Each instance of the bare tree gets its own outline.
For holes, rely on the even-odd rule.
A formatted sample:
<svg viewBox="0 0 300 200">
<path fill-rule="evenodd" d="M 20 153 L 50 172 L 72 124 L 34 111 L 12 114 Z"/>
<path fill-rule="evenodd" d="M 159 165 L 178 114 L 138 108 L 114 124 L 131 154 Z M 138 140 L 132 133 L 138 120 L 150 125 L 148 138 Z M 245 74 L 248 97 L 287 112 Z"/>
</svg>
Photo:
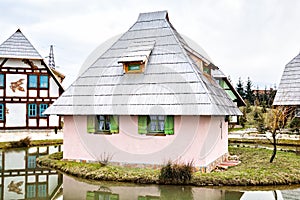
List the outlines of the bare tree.
<svg viewBox="0 0 300 200">
<path fill-rule="evenodd" d="M 271 109 L 267 116 L 266 123 L 267 127 L 265 128 L 271 132 L 272 138 L 273 139 L 271 139 L 267 137 L 270 142 L 272 143 L 273 147 L 273 151 L 272 155 L 270 159 L 270 163 L 272 163 L 276 156 L 277 148 L 277 135 L 281 133 L 283 128 L 284 128 L 289 117 L 294 112 L 291 112 L 295 109 L 293 107 L 285 106 L 279 106 L 275 108 L 273 108 Z"/>
</svg>

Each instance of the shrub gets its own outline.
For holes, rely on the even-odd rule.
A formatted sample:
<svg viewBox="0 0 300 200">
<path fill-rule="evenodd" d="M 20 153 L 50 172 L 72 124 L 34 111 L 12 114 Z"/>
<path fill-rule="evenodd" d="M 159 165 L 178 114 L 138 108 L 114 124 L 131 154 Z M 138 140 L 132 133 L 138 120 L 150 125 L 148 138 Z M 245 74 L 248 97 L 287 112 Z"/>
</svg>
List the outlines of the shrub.
<svg viewBox="0 0 300 200">
<path fill-rule="evenodd" d="M 27 147 L 29 147 L 31 144 L 31 138 L 27 136 L 27 137 L 24 138 L 18 141 L 13 141 L 9 143 L 9 147 L 12 148 Z"/>
<path fill-rule="evenodd" d="M 106 166 L 107 166 L 112 159 L 113 157 L 114 156 L 109 153 L 103 152 L 98 158 L 97 160 L 101 167 Z"/>
<path fill-rule="evenodd" d="M 162 184 L 187 184 L 191 181 L 193 170 L 193 162 L 186 163 L 172 163 L 171 161 L 167 161 L 169 162 L 164 166 L 161 169 L 159 177 L 159 182 Z"/>
</svg>

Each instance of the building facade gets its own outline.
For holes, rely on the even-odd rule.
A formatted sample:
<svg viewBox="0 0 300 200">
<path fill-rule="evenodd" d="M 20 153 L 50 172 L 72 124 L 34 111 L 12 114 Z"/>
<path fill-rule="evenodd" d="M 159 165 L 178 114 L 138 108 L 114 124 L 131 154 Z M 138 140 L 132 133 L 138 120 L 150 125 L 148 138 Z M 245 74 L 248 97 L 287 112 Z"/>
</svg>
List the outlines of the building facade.
<svg viewBox="0 0 300 200">
<path fill-rule="evenodd" d="M 58 129 L 61 125 L 61 118 L 56 116 L 47 116 L 42 113 L 59 97 L 63 90 L 61 83 L 64 77 L 63 75 L 55 70 L 48 67 L 42 57 L 23 34 L 19 29 L 15 33 L 0 45 L 0 129 L 4 130 L 11 129 L 48 129 L 57 127 Z"/>
</svg>

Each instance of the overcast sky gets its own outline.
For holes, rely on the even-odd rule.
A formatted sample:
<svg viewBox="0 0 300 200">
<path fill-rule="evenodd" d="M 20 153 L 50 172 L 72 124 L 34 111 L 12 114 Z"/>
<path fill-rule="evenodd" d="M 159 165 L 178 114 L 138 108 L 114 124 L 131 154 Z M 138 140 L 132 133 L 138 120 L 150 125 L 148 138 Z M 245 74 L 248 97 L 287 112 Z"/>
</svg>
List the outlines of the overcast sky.
<svg viewBox="0 0 300 200">
<path fill-rule="evenodd" d="M 168 10 L 170 20 L 178 32 L 187 36 L 201 46 L 208 54 L 213 61 L 226 75 L 230 76 L 235 85 L 240 76 L 244 81 L 250 76 L 255 88 L 258 84 L 261 88 L 278 85 L 285 65 L 300 52 L 300 0 L 186 0 L 182 1 L 168 0 L 154 0 L 148 1 L 136 0 L 36 0 L 0 0 L 0 44 L 4 41 L 19 28 L 45 58 L 49 53 L 50 44 L 54 44 L 55 63 L 59 66 L 58 70 L 67 76 L 64 86 L 67 86 L 74 81 L 84 61 L 93 50 L 108 39 L 114 36 L 127 31 L 136 20 L 140 12 L 148 12 L 162 10 Z"/>
</svg>

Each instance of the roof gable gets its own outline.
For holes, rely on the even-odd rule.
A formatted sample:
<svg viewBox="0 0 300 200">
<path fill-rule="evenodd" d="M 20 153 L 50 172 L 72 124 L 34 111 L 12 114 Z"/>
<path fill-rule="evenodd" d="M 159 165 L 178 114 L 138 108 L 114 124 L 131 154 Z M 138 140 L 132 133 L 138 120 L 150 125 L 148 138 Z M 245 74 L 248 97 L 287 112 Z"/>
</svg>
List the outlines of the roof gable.
<svg viewBox="0 0 300 200">
<path fill-rule="evenodd" d="M 18 58 L 25 59 L 23 58 L 34 59 L 43 59 L 27 38 L 22 33 L 19 28 L 18 30 L 5 41 L 0 45 L 0 57 L 5 58 Z"/>
<path fill-rule="evenodd" d="M 129 115 L 153 115 L 157 114 L 164 115 L 233 115 L 240 114 L 239 110 L 226 93 L 212 78 L 207 77 L 200 71 L 198 67 L 188 55 L 183 45 L 184 41 L 170 23 L 166 11 L 147 13 L 140 14 L 136 23 L 125 33 L 82 74 L 78 78 L 66 91 L 45 113 L 50 114 L 73 115 L 103 114 Z M 120 61 L 130 54 L 129 52 L 144 52 L 143 56 L 149 55 L 147 67 L 143 73 L 137 74 L 124 74 L 123 67 Z M 149 41 L 155 41 L 151 47 L 151 52 L 145 53 L 146 48 L 149 44 Z M 133 50 L 133 44 L 138 44 L 143 49 Z"/>
<path fill-rule="evenodd" d="M 291 60 L 285 67 L 284 71 L 282 75 L 280 83 L 274 99 L 273 105 L 300 105 L 300 52 L 296 57 Z"/>
</svg>

